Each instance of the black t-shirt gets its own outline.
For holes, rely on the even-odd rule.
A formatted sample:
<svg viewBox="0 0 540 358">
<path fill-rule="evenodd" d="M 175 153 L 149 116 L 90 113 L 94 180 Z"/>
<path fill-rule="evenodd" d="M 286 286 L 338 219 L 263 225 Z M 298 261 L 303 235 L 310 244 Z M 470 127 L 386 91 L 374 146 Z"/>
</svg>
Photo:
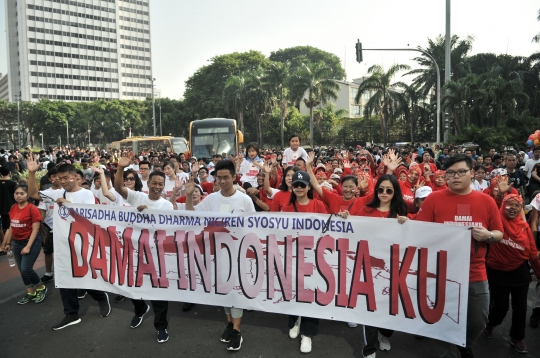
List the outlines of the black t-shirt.
<svg viewBox="0 0 540 358">
<path fill-rule="evenodd" d="M 512 173 L 508 172 L 508 176 L 513 185 L 514 188 L 518 188 L 525 185 L 525 176 L 523 172 L 519 169 L 514 169 L 516 170 Z"/>
<path fill-rule="evenodd" d="M 17 185 L 14 181 L 10 180 L 4 180 L 0 179 L 0 215 L 7 215 L 15 202 L 14 198 L 15 186 Z"/>
</svg>

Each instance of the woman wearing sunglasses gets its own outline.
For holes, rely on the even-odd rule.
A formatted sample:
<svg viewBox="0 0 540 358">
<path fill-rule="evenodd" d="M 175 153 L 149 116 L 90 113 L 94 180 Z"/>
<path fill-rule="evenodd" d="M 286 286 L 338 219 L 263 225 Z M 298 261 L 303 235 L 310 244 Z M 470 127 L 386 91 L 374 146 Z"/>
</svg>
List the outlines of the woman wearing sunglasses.
<svg viewBox="0 0 540 358">
<path fill-rule="evenodd" d="M 351 215 L 364 216 L 376 218 L 397 218 L 399 223 L 404 223 L 407 219 L 408 209 L 403 197 L 400 184 L 394 175 L 385 174 L 379 177 L 375 186 L 375 194 L 370 202 L 358 210 L 349 210 Z M 368 357 L 376 352 L 376 345 L 378 339 L 380 349 L 386 351 L 390 350 L 391 346 L 388 338 L 393 334 L 393 330 L 384 329 L 368 326 L 364 326 L 364 333 L 366 345 L 363 350 L 364 357 Z"/>
<path fill-rule="evenodd" d="M 124 182 L 124 186 L 129 189 L 134 191 L 138 191 L 138 192 L 142 191 L 143 185 L 141 180 L 136 172 L 132 169 L 126 169 L 123 174 Z M 125 203 L 127 207 L 129 204 Z"/>
<path fill-rule="evenodd" d="M 315 213 L 327 213 L 325 206 L 321 201 L 313 199 L 313 194 L 311 184 L 310 175 L 304 171 L 296 171 L 291 179 L 291 187 L 290 198 L 288 204 L 282 207 L 281 211 L 286 212 Z M 301 317 L 289 315 L 289 335 L 291 339 L 296 339 L 300 333 L 301 341 L 300 352 L 307 353 L 311 352 L 312 346 L 312 338 L 318 334 L 319 328 L 319 318 Z M 271 207 L 274 208 L 275 199 Z M 288 175 L 286 173 L 284 177 Z"/>
</svg>

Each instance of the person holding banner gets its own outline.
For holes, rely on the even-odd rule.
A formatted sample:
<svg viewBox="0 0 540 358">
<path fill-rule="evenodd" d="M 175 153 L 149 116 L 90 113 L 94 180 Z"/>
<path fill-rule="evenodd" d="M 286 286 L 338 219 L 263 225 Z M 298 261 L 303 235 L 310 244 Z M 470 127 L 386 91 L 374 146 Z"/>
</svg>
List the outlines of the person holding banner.
<svg viewBox="0 0 540 358">
<path fill-rule="evenodd" d="M 378 178 L 375 187 L 376 192 L 371 201 L 361 208 L 355 207 L 348 210 L 351 215 L 363 216 L 377 218 L 397 218 L 399 223 L 403 224 L 407 220 L 408 208 L 401 191 L 401 186 L 396 177 L 390 174 L 384 174 Z M 368 357 L 375 354 L 377 349 L 377 340 L 382 351 L 388 351 L 392 348 L 389 339 L 393 335 L 393 330 L 385 329 L 364 325 L 364 341 L 366 344 L 363 349 L 363 356 Z"/>
<path fill-rule="evenodd" d="M 220 187 L 220 191 L 210 194 L 202 201 L 198 204 L 194 206 L 193 199 L 193 194 L 196 190 L 196 186 L 192 177 L 185 187 L 186 201 L 186 210 L 207 211 L 227 213 L 244 212 L 255 212 L 253 202 L 248 195 L 241 193 L 233 187 L 236 170 L 234 162 L 227 160 L 220 160 L 215 165 L 216 181 Z M 221 337 L 221 342 L 228 343 L 227 350 L 231 350 L 235 351 L 240 350 L 243 339 L 241 334 L 240 327 L 243 311 L 241 308 L 231 307 L 224 307 L 228 323 Z"/>
<path fill-rule="evenodd" d="M 147 183 L 149 191 L 148 195 L 140 191 L 134 191 L 125 187 L 123 178 L 120 174 L 115 177 L 114 185 L 115 189 L 129 205 L 136 208 L 139 212 L 145 209 L 173 210 L 173 205 L 161 196 L 165 186 L 165 173 L 154 171 L 150 175 Z M 167 315 L 168 309 L 168 301 L 150 301 L 155 312 L 154 327 L 158 332 L 157 343 L 163 343 L 169 340 Z M 136 328 L 142 323 L 144 315 L 149 312 L 150 306 L 146 304 L 144 300 L 131 299 L 134 306 L 135 314 L 131 322 L 131 328 Z M 121 157 L 118 163 L 118 169 L 119 173 L 123 173 L 125 168 L 130 165 L 130 161 L 129 157 Z"/>
<path fill-rule="evenodd" d="M 9 212 L 11 224 L 4 237 L 4 242 L 0 246 L 0 251 L 8 252 L 12 250 L 18 268 L 27 292 L 17 303 L 21 305 L 34 301 L 34 303 L 41 303 L 45 298 L 47 289 L 33 268 L 36 261 L 40 253 L 42 245 L 42 239 L 39 232 L 41 221 L 41 214 L 36 206 L 28 202 L 28 188 L 24 185 L 16 185 L 14 194 L 15 202 Z"/>
<path fill-rule="evenodd" d="M 76 180 L 76 170 L 74 166 L 70 164 L 62 164 L 58 169 L 57 177 L 63 189 L 50 191 L 47 195 L 47 200 L 55 201 L 60 206 L 64 203 L 95 204 L 95 198 L 91 191 L 79 187 Z M 78 314 L 79 308 L 77 293 L 77 289 L 73 288 L 60 288 L 60 293 L 64 308 L 65 317 L 58 323 L 51 328 L 54 330 L 60 330 L 69 326 L 82 322 Z M 98 303 L 101 317 L 105 317 L 109 316 L 111 309 L 107 293 L 101 291 L 91 290 L 86 290 Z M 27 160 L 28 176 L 28 192 L 30 197 L 38 195 L 35 173 L 39 168 L 41 164 L 37 164 L 34 160 Z"/>
<path fill-rule="evenodd" d="M 468 296 L 467 328 L 466 347 L 462 348 L 443 341 L 435 341 L 437 357 L 459 358 L 460 356 L 473 357 L 472 346 L 484 328 L 487 322 L 489 306 L 489 294 L 485 261 L 487 249 L 487 243 L 492 244 L 500 242 L 503 236 L 503 227 L 499 211 L 494 199 L 485 194 L 472 190 L 470 184 L 474 176 L 473 163 L 471 158 L 463 154 L 457 154 L 447 159 L 445 166 L 448 189 L 431 193 L 425 200 L 417 215 L 416 220 L 454 225 L 467 226 L 471 229 L 469 289 Z"/>
<path fill-rule="evenodd" d="M 540 263 L 534 238 L 528 224 L 521 216 L 523 205 L 523 199 L 517 194 L 509 194 L 503 199 L 500 211 L 504 230 L 503 238 L 500 244 L 494 245 L 489 249 L 486 263 L 491 299 L 491 305 L 488 318 L 488 322 L 483 332 L 484 336 L 488 338 L 493 338 L 493 328 L 500 325 L 505 317 L 509 307 L 509 297 L 512 296 L 512 323 L 510 331 L 510 343 L 518 353 L 529 353 L 524 343 L 527 307 L 527 298 L 529 285 L 532 280 L 529 270 L 529 262 L 536 275 L 540 278 Z"/>
<path fill-rule="evenodd" d="M 310 176 L 306 171 L 296 171 L 292 178 L 292 191 L 290 195 L 290 199 L 288 204 L 282 208 L 283 212 L 317 213 L 328 214 L 323 202 L 313 199 L 313 195 Z M 301 317 L 293 315 L 288 315 L 289 338 L 296 339 L 300 333 L 301 339 L 300 351 L 303 353 L 309 353 L 312 349 L 312 338 L 318 334 L 320 320 L 317 318 L 305 317 Z"/>
</svg>

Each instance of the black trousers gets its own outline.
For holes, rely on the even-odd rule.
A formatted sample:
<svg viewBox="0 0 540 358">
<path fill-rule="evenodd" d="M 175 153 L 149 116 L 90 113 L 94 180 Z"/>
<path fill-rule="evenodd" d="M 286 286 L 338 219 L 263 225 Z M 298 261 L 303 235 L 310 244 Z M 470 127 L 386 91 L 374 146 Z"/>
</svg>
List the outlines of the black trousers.
<svg viewBox="0 0 540 358">
<path fill-rule="evenodd" d="M 150 301 L 154 311 L 155 316 L 154 319 L 154 326 L 157 331 L 167 329 L 168 325 L 167 317 L 168 307 L 168 301 Z M 145 313 L 146 309 L 146 302 L 143 300 L 139 300 L 131 299 L 134 306 L 135 315 L 140 316 Z"/>
<path fill-rule="evenodd" d="M 311 338 L 319 334 L 319 318 L 301 317 L 300 334 Z M 293 328 L 299 316 L 288 315 L 288 327 L 289 329 Z"/>
<path fill-rule="evenodd" d="M 371 326 L 363 326 L 363 332 L 364 338 L 363 336 L 364 344 L 363 353 L 364 357 L 369 356 L 377 351 L 378 343 L 378 333 L 380 332 L 384 337 L 390 338 L 394 331 L 392 330 L 384 329 Z"/>
<path fill-rule="evenodd" d="M 60 288 L 60 293 L 63 304 L 64 310 L 64 314 L 67 315 L 77 314 L 79 310 L 79 302 L 77 294 L 77 289 L 70 289 Z M 107 298 L 104 292 L 100 291 L 92 290 L 86 290 L 94 300 L 99 301 L 103 300 Z"/>
<path fill-rule="evenodd" d="M 512 287 L 490 284 L 490 293 L 492 305 L 489 311 L 488 320 L 488 324 L 493 327 L 500 325 L 504 319 L 509 308 L 510 294 L 512 298 L 512 322 L 510 332 L 510 337 L 516 340 L 524 340 L 525 334 L 527 307 L 527 297 L 529 285 L 516 286 Z"/>
</svg>

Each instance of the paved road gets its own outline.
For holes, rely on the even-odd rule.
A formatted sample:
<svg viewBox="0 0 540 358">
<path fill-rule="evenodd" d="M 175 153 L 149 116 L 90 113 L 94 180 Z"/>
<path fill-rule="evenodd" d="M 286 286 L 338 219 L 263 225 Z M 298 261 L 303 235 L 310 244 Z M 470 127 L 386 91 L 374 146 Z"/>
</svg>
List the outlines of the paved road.
<svg viewBox="0 0 540 358">
<path fill-rule="evenodd" d="M 189 312 L 182 312 L 180 303 L 171 303 L 169 310 L 169 326 L 170 340 L 164 344 L 157 344 L 154 327 L 152 311 L 138 329 L 131 329 L 129 325 L 133 315 L 131 302 L 127 300 L 117 304 L 112 303 L 113 309 L 108 318 L 100 318 L 97 304 L 88 296 L 81 301 L 81 323 L 60 331 L 52 331 L 51 326 L 64 317 L 58 289 L 54 289 L 54 283 L 48 283 L 49 291 L 46 300 L 39 304 L 18 305 L 16 301 L 25 291 L 17 269 L 8 267 L 6 256 L 0 256 L 0 358 L 21 357 L 148 357 L 152 356 L 221 357 L 307 357 L 299 351 L 299 341 L 288 339 L 287 318 L 283 315 L 252 312 L 245 312 L 242 328 L 244 340 L 241 352 L 229 352 L 219 339 L 225 325 L 223 309 L 212 306 L 198 305 Z M 322 321 L 319 335 L 314 340 L 313 350 L 309 357 L 362 357 L 361 327 L 351 329 L 344 322 Z M 508 335 L 509 327 L 509 316 L 502 325 L 496 329 L 494 339 L 479 338 L 475 347 L 475 358 L 540 357 L 540 330 L 527 326 L 526 337 L 529 354 L 521 355 L 510 348 Z M 418 340 L 408 334 L 396 332 L 391 339 L 392 349 L 388 352 L 378 352 L 377 358 L 400 358 L 433 357 L 432 348 L 429 340 Z M 44 272 L 42 256 L 36 264 L 40 276 Z M 531 310 L 533 288 L 536 282 L 531 283 L 528 316 Z"/>
</svg>

